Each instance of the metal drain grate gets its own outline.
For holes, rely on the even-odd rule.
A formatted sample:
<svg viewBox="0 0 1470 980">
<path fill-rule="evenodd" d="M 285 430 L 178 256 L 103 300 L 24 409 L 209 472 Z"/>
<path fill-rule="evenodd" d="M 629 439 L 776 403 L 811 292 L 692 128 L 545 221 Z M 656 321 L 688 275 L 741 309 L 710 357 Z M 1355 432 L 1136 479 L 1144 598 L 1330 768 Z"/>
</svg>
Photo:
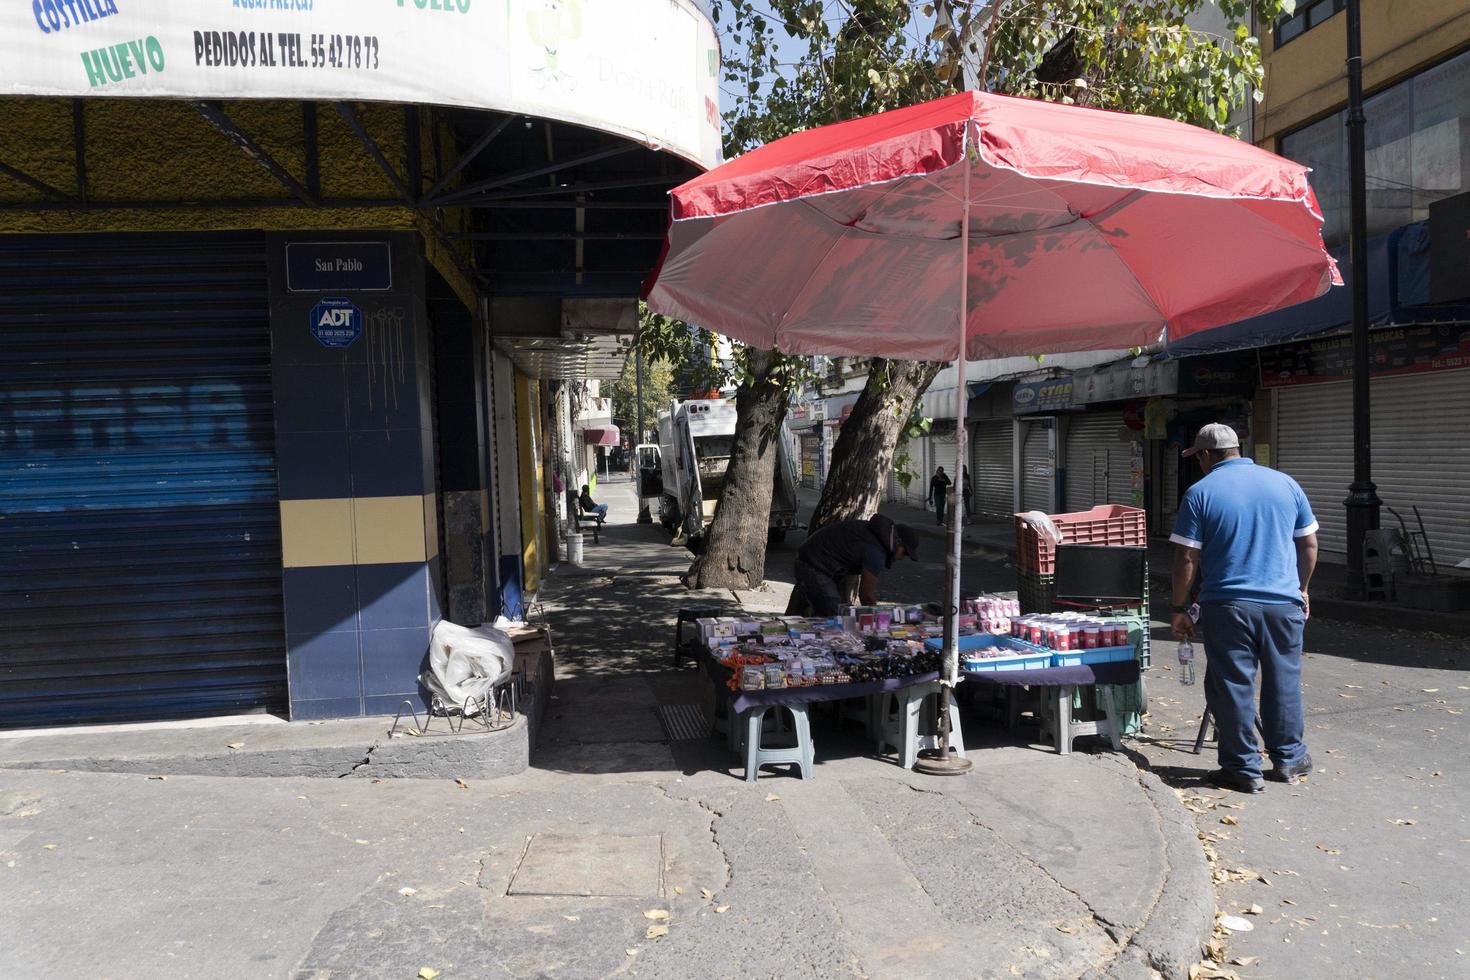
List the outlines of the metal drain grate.
<svg viewBox="0 0 1470 980">
<path fill-rule="evenodd" d="M 701 705 L 692 703 L 683 704 L 661 705 L 657 708 L 658 717 L 670 741 L 704 739 L 710 734 L 710 725 L 705 716 Z"/>
</svg>

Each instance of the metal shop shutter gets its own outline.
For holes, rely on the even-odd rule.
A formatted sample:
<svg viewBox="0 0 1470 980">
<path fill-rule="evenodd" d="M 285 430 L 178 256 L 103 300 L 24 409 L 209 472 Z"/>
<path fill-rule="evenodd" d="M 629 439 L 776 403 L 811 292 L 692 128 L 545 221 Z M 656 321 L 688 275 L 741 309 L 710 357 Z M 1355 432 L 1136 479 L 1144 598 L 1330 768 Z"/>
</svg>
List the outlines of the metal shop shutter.
<svg viewBox="0 0 1470 980">
<path fill-rule="evenodd" d="M 1470 429 L 1470 370 L 1375 378 L 1372 385 L 1373 477 L 1385 506 L 1381 522 L 1386 528 L 1398 525 L 1388 506 L 1400 512 L 1412 530 L 1416 530 L 1411 507 L 1419 506 L 1436 560 L 1445 567 L 1470 556 L 1470 451 L 1457 436 Z M 1352 477 L 1351 384 L 1344 382 L 1279 389 L 1277 405 L 1277 466 L 1300 482 L 1322 527 L 1319 538 L 1323 551 L 1346 555 L 1345 500 Z"/>
<path fill-rule="evenodd" d="M 1036 510 L 1048 513 L 1053 511 L 1054 466 L 1050 443 L 1050 428 L 1041 420 L 1016 423 L 1022 426 L 1021 494 L 1020 511 Z"/>
<path fill-rule="evenodd" d="M 0 727 L 162 719 L 285 708 L 286 672 L 270 359 L 271 348 L 264 238 L 257 235 L 0 236 L 0 623 Z"/>
<path fill-rule="evenodd" d="M 1014 480 L 1013 421 L 1008 419 L 978 421 L 973 424 L 974 438 L 972 449 L 971 474 L 974 493 L 974 508 L 978 514 L 1009 517 L 1015 512 L 1014 499 Z"/>
<path fill-rule="evenodd" d="M 1066 512 L 1074 512 L 1088 509 L 1096 505 L 1111 503 L 1131 505 L 1132 495 L 1130 464 L 1132 446 L 1119 438 L 1119 432 L 1125 425 L 1122 412 L 1104 412 L 1070 417 L 1066 435 L 1065 457 L 1067 470 L 1065 481 Z"/>
</svg>

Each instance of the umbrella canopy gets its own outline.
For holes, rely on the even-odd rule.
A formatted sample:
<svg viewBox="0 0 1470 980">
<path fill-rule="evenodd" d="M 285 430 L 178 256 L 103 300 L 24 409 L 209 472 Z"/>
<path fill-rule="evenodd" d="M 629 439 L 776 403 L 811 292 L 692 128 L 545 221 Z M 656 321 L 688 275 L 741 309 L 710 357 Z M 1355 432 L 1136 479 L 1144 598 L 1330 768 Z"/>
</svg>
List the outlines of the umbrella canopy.
<svg viewBox="0 0 1470 980">
<path fill-rule="evenodd" d="M 967 279 L 965 346 L 969 359 L 1148 346 L 1315 298 L 1341 279 L 1321 242 L 1322 217 L 1303 167 L 1235 139 L 1167 120 L 967 91 L 924 104 L 798 133 L 750 152 L 675 189 L 664 257 L 644 290 L 652 308 L 751 344 L 787 352 L 951 360 L 959 357 L 960 279 Z M 967 223 L 969 248 L 958 246 Z"/>
</svg>

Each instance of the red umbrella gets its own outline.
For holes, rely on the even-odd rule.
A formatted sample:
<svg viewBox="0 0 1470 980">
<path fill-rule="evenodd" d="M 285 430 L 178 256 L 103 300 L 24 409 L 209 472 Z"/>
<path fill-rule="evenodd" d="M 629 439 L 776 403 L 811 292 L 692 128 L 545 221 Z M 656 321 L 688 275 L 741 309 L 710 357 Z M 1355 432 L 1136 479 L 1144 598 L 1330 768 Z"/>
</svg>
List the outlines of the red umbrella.
<svg viewBox="0 0 1470 980">
<path fill-rule="evenodd" d="M 1168 120 L 967 91 L 912 107 L 795 134 L 750 152 L 675 189 L 664 255 L 644 291 L 651 308 L 750 344 L 795 353 L 957 360 L 962 390 L 965 358 L 973 359 L 1154 345 L 1314 298 L 1341 280 L 1321 241 L 1322 217 L 1303 167 L 1241 141 Z M 960 527 L 955 521 L 950 554 L 951 612 L 957 608 Z M 954 617 L 946 625 L 946 681 L 953 683 L 957 668 Z M 964 419 L 957 422 L 958 471 L 963 462 Z"/>
</svg>

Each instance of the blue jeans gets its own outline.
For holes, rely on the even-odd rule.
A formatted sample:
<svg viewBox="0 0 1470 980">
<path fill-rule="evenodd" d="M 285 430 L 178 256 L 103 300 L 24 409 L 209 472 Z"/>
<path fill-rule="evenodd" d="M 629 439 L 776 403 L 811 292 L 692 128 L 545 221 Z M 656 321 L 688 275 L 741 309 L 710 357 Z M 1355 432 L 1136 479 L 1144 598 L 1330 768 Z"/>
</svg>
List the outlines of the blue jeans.
<svg viewBox="0 0 1470 980">
<path fill-rule="evenodd" d="M 600 522 L 605 520 L 608 510 L 608 505 L 604 504 L 597 504 L 592 508 L 591 513 L 594 514 L 596 520 Z"/>
<path fill-rule="evenodd" d="M 1204 693 L 1218 730 L 1218 757 L 1221 768 L 1252 779 L 1261 776 L 1261 761 L 1255 727 L 1255 682 L 1258 666 L 1261 677 L 1261 708 L 1262 732 L 1269 756 L 1277 767 L 1298 765 L 1306 754 L 1303 708 L 1300 680 L 1305 615 L 1301 607 L 1293 603 L 1271 604 L 1243 601 L 1203 603 L 1201 618 L 1207 664 Z"/>
</svg>

